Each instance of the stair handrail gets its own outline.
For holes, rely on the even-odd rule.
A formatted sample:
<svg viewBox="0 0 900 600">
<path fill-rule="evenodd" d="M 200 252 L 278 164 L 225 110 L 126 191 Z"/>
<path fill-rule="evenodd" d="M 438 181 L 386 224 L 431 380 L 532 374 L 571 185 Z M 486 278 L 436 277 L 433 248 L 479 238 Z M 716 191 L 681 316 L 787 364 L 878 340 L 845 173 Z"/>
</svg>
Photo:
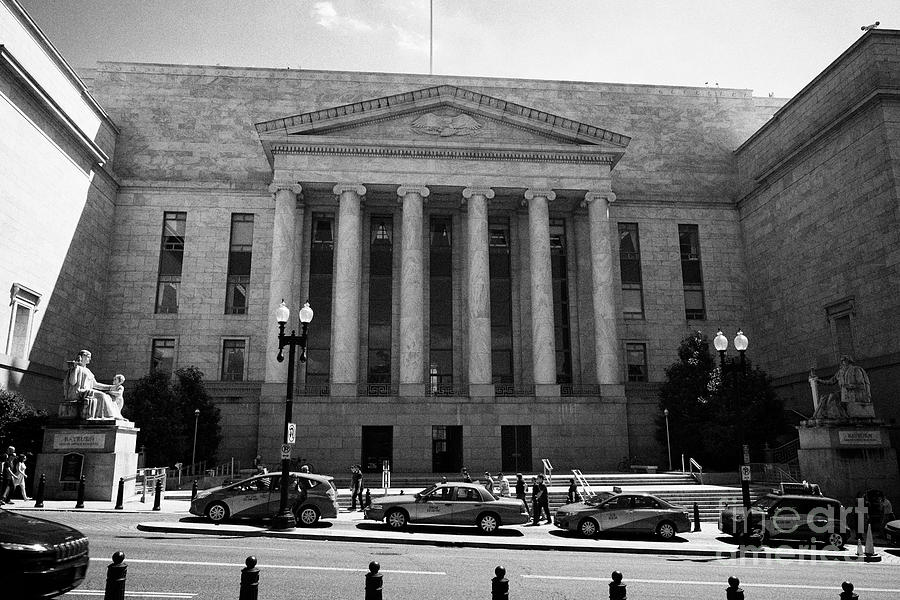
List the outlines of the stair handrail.
<svg viewBox="0 0 900 600">
<path fill-rule="evenodd" d="M 702 479 L 703 471 L 702 466 L 693 458 L 689 458 L 689 473 L 697 482 L 701 484 L 703 483 Z M 695 474 L 695 468 L 697 471 Z"/>
<path fill-rule="evenodd" d="M 593 499 L 596 497 L 596 493 L 590 484 L 579 469 L 572 469 L 572 472 L 579 484 L 582 490 L 582 499 Z"/>
<path fill-rule="evenodd" d="M 790 472 L 788 469 L 784 469 L 789 465 L 778 463 L 750 463 L 753 475 L 753 481 L 757 483 L 780 483 L 784 482 L 791 483 L 800 483 Z"/>
</svg>

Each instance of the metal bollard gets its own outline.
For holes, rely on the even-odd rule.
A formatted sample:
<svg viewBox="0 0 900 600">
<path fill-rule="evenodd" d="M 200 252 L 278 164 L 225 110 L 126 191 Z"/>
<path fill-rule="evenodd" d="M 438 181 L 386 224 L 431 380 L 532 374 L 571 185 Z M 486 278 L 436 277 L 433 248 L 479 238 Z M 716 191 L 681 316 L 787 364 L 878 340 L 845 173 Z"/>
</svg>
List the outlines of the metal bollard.
<svg viewBox="0 0 900 600">
<path fill-rule="evenodd" d="M 701 531 L 700 518 L 699 508 L 696 502 L 693 505 L 693 532 L 697 532 Z"/>
<path fill-rule="evenodd" d="M 155 511 L 161 511 L 162 482 L 160 478 L 156 480 L 155 497 L 154 504 L 152 510 Z"/>
<path fill-rule="evenodd" d="M 75 508 L 78 509 L 84 508 L 85 486 L 85 477 L 82 475 L 79 482 L 77 494 L 77 498 Z"/>
<path fill-rule="evenodd" d="M 35 503 L 34 508 L 44 508 L 44 500 L 46 481 L 46 477 L 44 473 L 42 473 L 39 482 L 37 492 L 35 496 Z"/>
<path fill-rule="evenodd" d="M 840 596 L 840 600 L 858 600 L 858 594 L 854 593 L 854 587 L 852 583 L 846 581 L 841 584 L 842 590 Z"/>
<path fill-rule="evenodd" d="M 124 496 L 124 490 L 125 482 L 124 478 L 120 478 L 118 486 L 116 504 L 114 508 L 116 510 L 123 510 Z"/>
<path fill-rule="evenodd" d="M 509 594 L 509 584 L 508 579 L 505 578 L 506 573 L 506 569 L 500 565 L 495 568 L 495 576 L 492 580 L 491 589 L 491 596 L 492 600 L 508 600 Z"/>
<path fill-rule="evenodd" d="M 369 573 L 366 574 L 365 578 L 365 600 L 382 600 L 383 576 L 379 573 L 380 567 L 378 562 L 373 561 L 369 563 Z"/>
<path fill-rule="evenodd" d="M 726 600 L 744 600 L 744 591 L 739 586 L 740 582 L 737 577 L 732 576 L 728 578 L 728 588 L 726 588 Z"/>
<path fill-rule="evenodd" d="M 257 559 L 253 556 L 248 556 L 245 561 L 246 567 L 242 569 L 239 600 L 258 600 L 258 595 L 259 571 L 256 567 L 257 563 Z"/>
<path fill-rule="evenodd" d="M 125 587 L 127 571 L 127 566 L 124 562 L 125 554 L 120 551 L 112 554 L 112 559 L 113 563 L 108 566 L 107 571 L 104 600 L 125 600 Z"/>
<path fill-rule="evenodd" d="M 609 584 L 609 600 L 627 600 L 626 593 L 626 584 L 622 583 L 623 576 L 621 572 L 615 571 L 611 574 L 612 581 Z"/>
<path fill-rule="evenodd" d="M 198 483 L 196 479 L 193 482 L 191 490 L 191 502 L 195 499 L 198 492 Z"/>
</svg>

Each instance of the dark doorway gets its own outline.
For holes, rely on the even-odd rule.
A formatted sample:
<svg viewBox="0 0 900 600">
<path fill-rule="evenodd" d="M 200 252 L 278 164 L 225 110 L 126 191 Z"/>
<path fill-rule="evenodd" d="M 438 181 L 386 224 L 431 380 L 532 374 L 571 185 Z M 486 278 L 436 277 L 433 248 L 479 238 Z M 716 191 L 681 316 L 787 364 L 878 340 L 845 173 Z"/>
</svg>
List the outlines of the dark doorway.
<svg viewBox="0 0 900 600">
<path fill-rule="evenodd" d="M 432 455 L 433 473 L 457 473 L 461 471 L 463 451 L 462 446 L 462 426 L 446 426 L 434 425 L 432 429 Z"/>
<path fill-rule="evenodd" d="M 501 427 L 501 433 L 502 471 L 509 473 L 524 471 L 531 471 L 532 467 L 531 427 L 527 425 L 510 425 Z"/>
<path fill-rule="evenodd" d="M 364 472 L 374 473 L 383 471 L 384 461 L 392 461 L 392 453 L 393 431 L 392 426 L 362 426 L 362 458 L 361 465 Z"/>
</svg>

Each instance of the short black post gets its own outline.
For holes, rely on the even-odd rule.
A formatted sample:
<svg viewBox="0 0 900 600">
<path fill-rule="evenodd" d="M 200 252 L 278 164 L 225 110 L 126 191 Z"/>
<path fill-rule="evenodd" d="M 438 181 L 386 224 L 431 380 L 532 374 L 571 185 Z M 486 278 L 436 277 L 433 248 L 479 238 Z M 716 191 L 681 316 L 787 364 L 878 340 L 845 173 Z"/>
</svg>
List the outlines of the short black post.
<svg viewBox="0 0 900 600">
<path fill-rule="evenodd" d="M 80 478 L 77 493 L 77 498 L 75 508 L 78 509 L 84 508 L 85 488 L 85 476 L 82 475 Z"/>
<path fill-rule="evenodd" d="M 239 600 L 258 600 L 258 595 L 259 571 L 256 567 L 257 563 L 257 559 L 253 556 L 248 556 L 245 561 L 246 567 L 242 569 Z"/>
<path fill-rule="evenodd" d="M 124 478 L 120 478 L 118 486 L 116 504 L 114 508 L 116 510 L 123 510 L 125 481 Z"/>
<path fill-rule="evenodd" d="M 369 573 L 366 574 L 365 579 L 365 600 L 382 600 L 383 576 L 379 573 L 380 567 L 378 562 L 372 561 L 369 565 Z"/>
<path fill-rule="evenodd" d="M 693 532 L 697 532 L 701 531 L 700 518 L 699 508 L 696 502 L 693 505 L 693 521 L 694 519 L 693 528 Z"/>
<path fill-rule="evenodd" d="M 840 596 L 840 600 L 858 600 L 858 594 L 854 593 L 854 585 L 850 582 L 846 581 L 841 584 L 842 590 Z"/>
<path fill-rule="evenodd" d="M 112 557 L 113 563 L 108 566 L 107 571 L 104 600 L 125 600 L 125 589 L 127 570 L 127 565 L 123 562 L 125 557 L 124 553 L 120 551 L 114 553 Z"/>
<path fill-rule="evenodd" d="M 367 488 L 365 493 L 364 502 L 364 509 L 367 508 L 371 507 L 371 493 L 369 488 Z"/>
<path fill-rule="evenodd" d="M 728 588 L 726 588 L 726 600 L 744 600 L 744 591 L 739 587 L 740 583 L 739 579 L 733 576 L 728 578 Z"/>
<path fill-rule="evenodd" d="M 155 511 L 160 511 L 161 509 L 162 483 L 161 479 L 157 478 L 156 483 L 154 504 L 152 510 Z"/>
<path fill-rule="evenodd" d="M 195 499 L 198 492 L 198 483 L 196 479 L 193 482 L 191 492 L 191 498 L 192 502 Z"/>
<path fill-rule="evenodd" d="M 35 503 L 34 508 L 44 508 L 44 500 L 46 481 L 46 477 L 44 473 L 42 473 L 39 482 L 37 492 L 35 496 Z"/>
<path fill-rule="evenodd" d="M 492 580 L 491 589 L 491 596 L 492 600 L 508 600 L 509 594 L 509 584 L 508 579 L 505 578 L 506 573 L 506 569 L 500 565 L 495 568 L 495 576 Z"/>
<path fill-rule="evenodd" d="M 626 591 L 626 584 L 622 583 L 623 576 L 621 572 L 615 571 L 611 574 L 612 581 L 609 584 L 609 600 L 627 600 Z"/>
</svg>

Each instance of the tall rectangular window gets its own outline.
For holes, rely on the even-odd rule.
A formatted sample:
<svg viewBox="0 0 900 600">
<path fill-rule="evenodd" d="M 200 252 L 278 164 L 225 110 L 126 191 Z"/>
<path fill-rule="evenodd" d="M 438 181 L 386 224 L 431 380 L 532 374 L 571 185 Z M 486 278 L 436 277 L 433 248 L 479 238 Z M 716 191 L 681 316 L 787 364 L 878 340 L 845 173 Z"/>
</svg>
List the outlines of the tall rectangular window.
<svg viewBox="0 0 900 600">
<path fill-rule="evenodd" d="M 371 218 L 370 258 L 369 273 L 368 383 L 389 384 L 391 376 L 391 337 L 392 315 L 392 256 L 393 220 L 391 216 L 377 215 Z"/>
<path fill-rule="evenodd" d="M 15 282 L 11 291 L 11 311 L 7 342 L 6 353 L 15 358 L 28 359 L 30 351 L 32 328 L 35 310 L 40 301 L 41 295 Z"/>
<path fill-rule="evenodd" d="M 626 343 L 625 347 L 627 380 L 631 382 L 648 382 L 646 347 L 645 343 Z"/>
<path fill-rule="evenodd" d="M 571 341 L 570 335 L 569 306 L 570 302 L 569 297 L 567 275 L 567 247 L 565 225 L 563 219 L 550 219 L 550 243 L 553 301 L 557 384 L 572 383 Z"/>
<path fill-rule="evenodd" d="M 619 223 L 619 231 L 620 245 L 619 250 L 623 305 L 623 311 L 625 319 L 641 319 L 644 315 L 642 292 L 642 281 L 640 249 L 637 223 Z"/>
<path fill-rule="evenodd" d="M 331 344 L 332 297 L 334 249 L 334 220 L 331 214 L 313 214 L 310 257 L 308 302 L 315 312 L 315 325 L 309 329 L 307 347 L 306 380 L 307 384 L 318 384 L 325 385 L 329 384 Z"/>
<path fill-rule="evenodd" d="M 151 372 L 157 372 L 172 373 L 174 369 L 175 353 L 175 339 L 168 338 L 152 339 L 152 347 L 151 364 L 150 368 Z"/>
<path fill-rule="evenodd" d="M 678 225 L 684 295 L 686 320 L 705 320 L 704 296 L 699 239 L 699 230 L 697 225 Z"/>
<path fill-rule="evenodd" d="M 247 314 L 248 288 L 250 280 L 254 219 L 254 214 L 232 214 L 227 279 L 225 314 Z"/>
<path fill-rule="evenodd" d="M 514 384 L 513 370 L 512 315 L 510 250 L 509 225 L 508 220 L 489 221 L 489 262 L 492 376 L 495 384 Z"/>
<path fill-rule="evenodd" d="M 430 221 L 429 320 L 429 385 L 432 393 L 441 393 L 442 386 L 453 386 L 453 305 L 452 280 L 452 222 L 449 216 L 433 216 Z"/>
<path fill-rule="evenodd" d="M 185 242 L 186 212 L 165 212 L 162 235 L 155 313 L 178 313 L 178 294 L 181 281 Z"/>
<path fill-rule="evenodd" d="M 222 359 L 221 378 L 222 381 L 243 381 L 245 377 L 245 357 L 246 341 L 243 339 L 225 339 L 223 343 Z"/>
</svg>

